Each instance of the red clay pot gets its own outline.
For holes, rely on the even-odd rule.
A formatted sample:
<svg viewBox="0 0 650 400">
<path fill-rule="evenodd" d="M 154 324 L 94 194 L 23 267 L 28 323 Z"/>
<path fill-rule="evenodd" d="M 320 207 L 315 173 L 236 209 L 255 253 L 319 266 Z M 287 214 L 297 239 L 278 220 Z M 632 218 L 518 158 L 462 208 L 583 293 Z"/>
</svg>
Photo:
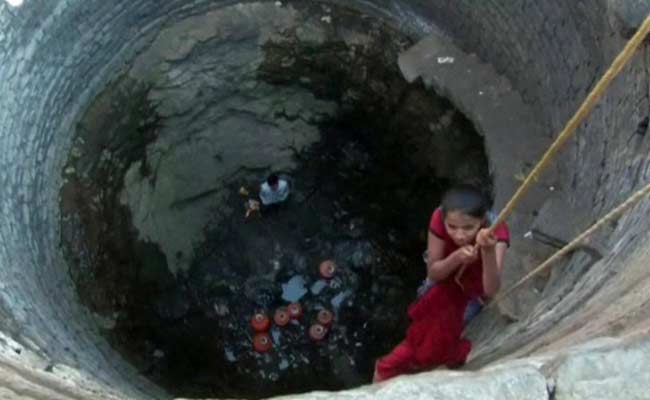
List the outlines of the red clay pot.
<svg viewBox="0 0 650 400">
<path fill-rule="evenodd" d="M 291 319 L 299 319 L 302 315 L 303 314 L 302 307 L 299 302 L 295 302 L 288 305 L 287 308 L 289 315 Z"/>
<path fill-rule="evenodd" d="M 337 267 L 335 262 L 332 260 L 326 260 L 322 262 L 321 263 L 319 267 L 319 271 L 322 278 L 326 279 L 330 279 L 334 276 Z"/>
<path fill-rule="evenodd" d="M 253 344 L 254 350 L 260 353 L 264 353 L 269 351 L 272 347 L 272 342 L 271 338 L 268 333 L 259 333 L 254 336 L 253 340 Z"/>
<path fill-rule="evenodd" d="M 322 309 L 317 315 L 317 322 L 325 327 L 329 327 L 332 324 L 334 317 L 333 313 L 326 309 Z"/>
<path fill-rule="evenodd" d="M 282 308 L 278 308 L 275 312 L 274 317 L 274 321 L 276 325 L 282 327 L 287 325 L 291 318 L 287 309 L 283 307 Z"/>
<path fill-rule="evenodd" d="M 253 329 L 257 332 L 264 332 L 268 330 L 270 326 L 270 321 L 268 316 L 263 313 L 259 312 L 259 313 L 254 314 L 252 318 L 251 319 L 251 325 Z"/>
<path fill-rule="evenodd" d="M 326 336 L 327 332 L 327 328 L 320 324 L 316 323 L 311 326 L 309 330 L 309 337 L 314 341 L 320 341 Z"/>
</svg>

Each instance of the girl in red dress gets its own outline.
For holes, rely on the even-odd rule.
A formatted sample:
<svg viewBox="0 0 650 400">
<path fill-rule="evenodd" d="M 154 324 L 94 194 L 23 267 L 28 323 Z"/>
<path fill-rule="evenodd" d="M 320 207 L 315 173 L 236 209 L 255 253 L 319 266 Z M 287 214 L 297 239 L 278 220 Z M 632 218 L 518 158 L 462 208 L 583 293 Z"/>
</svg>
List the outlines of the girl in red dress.
<svg viewBox="0 0 650 400">
<path fill-rule="evenodd" d="M 463 365 L 471 349 L 471 342 L 461 337 L 464 325 L 463 318 L 466 306 L 473 299 L 491 297 L 498 291 L 502 266 L 509 239 L 508 229 L 505 224 L 498 225 L 492 235 L 488 231 L 490 198 L 472 186 L 462 184 L 446 192 L 439 208 L 434 211 L 429 224 L 427 251 L 427 281 L 436 282 L 407 309 L 411 321 L 406 337 L 392 352 L 377 361 L 373 381 L 377 382 L 389 379 L 398 375 L 432 368 L 442 365 L 452 368 Z"/>
</svg>

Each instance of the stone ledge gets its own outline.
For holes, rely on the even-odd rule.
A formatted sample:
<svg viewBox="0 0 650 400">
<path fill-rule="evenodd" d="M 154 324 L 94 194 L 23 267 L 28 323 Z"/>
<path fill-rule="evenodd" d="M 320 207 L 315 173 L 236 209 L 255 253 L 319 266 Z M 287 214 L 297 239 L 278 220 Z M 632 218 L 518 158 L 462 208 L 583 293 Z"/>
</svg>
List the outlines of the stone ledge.
<svg viewBox="0 0 650 400">
<path fill-rule="evenodd" d="M 475 55 L 466 53 L 444 36 L 433 33 L 400 55 L 398 62 L 405 79 L 411 82 L 420 79 L 427 86 L 449 99 L 474 122 L 477 131 L 484 136 L 494 186 L 496 210 L 500 209 L 520 185 L 521 181 L 537 162 L 551 142 L 548 132 L 544 132 L 539 116 L 525 103 L 506 78 L 498 74 L 491 65 L 484 63 Z M 508 220 L 512 241 L 505 267 L 504 288 L 544 259 L 547 253 L 536 251 L 535 247 L 529 240 L 521 240 L 534 221 L 534 211 L 541 209 L 548 199 L 558 195 L 555 166 L 552 164 L 522 200 Z M 501 303 L 505 314 L 524 314 L 538 302 L 538 293 L 533 290 L 518 291 Z"/>
</svg>

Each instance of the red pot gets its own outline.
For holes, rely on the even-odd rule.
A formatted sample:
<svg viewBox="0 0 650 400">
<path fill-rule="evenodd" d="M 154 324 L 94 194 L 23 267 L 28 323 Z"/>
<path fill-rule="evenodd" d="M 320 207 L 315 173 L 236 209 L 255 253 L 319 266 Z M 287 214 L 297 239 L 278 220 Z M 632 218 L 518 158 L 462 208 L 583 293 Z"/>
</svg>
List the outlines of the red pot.
<svg viewBox="0 0 650 400">
<path fill-rule="evenodd" d="M 321 263 L 319 267 L 319 271 L 322 278 L 326 279 L 330 279 L 334 276 L 337 267 L 335 262 L 332 260 L 326 260 L 322 262 Z"/>
<path fill-rule="evenodd" d="M 253 340 L 253 344 L 254 350 L 260 353 L 264 353 L 269 351 L 272 347 L 272 342 L 271 338 L 268 333 L 259 333 L 254 336 Z"/>
<path fill-rule="evenodd" d="M 251 319 L 251 325 L 253 329 L 257 332 L 264 332 L 268 330 L 270 326 L 270 321 L 268 316 L 263 313 L 259 312 L 259 313 L 254 314 L 252 318 Z"/>
<path fill-rule="evenodd" d="M 291 318 L 289 313 L 287 309 L 283 307 L 282 308 L 278 308 L 275 312 L 274 317 L 274 321 L 276 325 L 282 327 L 287 325 Z"/>
<path fill-rule="evenodd" d="M 287 308 L 289 315 L 291 319 L 298 319 L 302 316 L 303 312 L 300 303 L 295 302 L 288 305 Z"/>
<path fill-rule="evenodd" d="M 325 327 L 329 327 L 333 321 L 334 317 L 333 313 L 326 309 L 322 309 L 317 315 L 317 322 Z"/>
<path fill-rule="evenodd" d="M 326 336 L 327 332 L 327 328 L 320 324 L 316 323 L 311 326 L 309 330 L 309 337 L 314 341 L 320 341 Z"/>
</svg>

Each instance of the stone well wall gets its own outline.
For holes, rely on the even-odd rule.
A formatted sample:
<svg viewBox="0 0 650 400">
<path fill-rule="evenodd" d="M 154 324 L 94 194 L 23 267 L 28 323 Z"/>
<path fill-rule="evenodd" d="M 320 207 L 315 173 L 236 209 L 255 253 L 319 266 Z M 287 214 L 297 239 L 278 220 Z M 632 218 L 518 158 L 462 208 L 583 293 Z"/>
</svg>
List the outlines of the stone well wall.
<svg viewBox="0 0 650 400">
<path fill-rule="evenodd" d="M 92 0 L 28 0 L 18 9 L 0 2 L 0 156 L 1 206 L 0 253 L 0 394 L 9 398 L 142 398 L 165 397 L 159 390 L 143 380 L 100 337 L 87 312 L 78 302 L 58 247 L 58 191 L 61 184 L 61 170 L 70 145 L 75 123 L 88 101 L 137 54 L 163 25 L 186 15 L 203 13 L 210 7 L 233 2 L 136 0 L 103 2 Z M 433 31 L 444 34 L 467 53 L 474 53 L 508 82 L 534 114 L 543 135 L 552 136 L 570 116 L 591 86 L 650 9 L 644 0 L 547 1 L 455 1 L 384 1 L 349 2 L 363 10 L 393 18 L 404 30 L 421 39 Z M 477 322 L 481 332 L 474 358 L 478 364 L 552 349 L 556 351 L 598 336 L 622 335 L 647 329 L 648 276 L 646 268 L 650 202 L 646 201 L 599 235 L 592 244 L 603 256 L 597 263 L 581 252 L 561 267 L 567 273 L 553 273 L 535 288 L 545 300 L 517 310 L 523 317 L 517 324 L 495 325 L 486 317 Z M 548 191 L 513 221 L 513 230 L 519 234 L 534 226 L 567 240 L 649 180 L 649 141 L 644 134 L 634 134 L 640 121 L 650 113 L 650 52 L 646 43 L 561 155 L 559 166 L 543 179 Z M 435 393 L 435 387 L 397 380 L 392 390 L 362 389 L 353 393 L 357 397 L 417 397 L 420 390 Z M 504 187 L 496 187 L 499 201 L 509 197 Z M 539 259 L 549 251 L 540 250 L 534 255 Z M 523 271 L 513 270 L 510 280 Z M 474 120 L 481 131 L 482 120 Z"/>
</svg>

